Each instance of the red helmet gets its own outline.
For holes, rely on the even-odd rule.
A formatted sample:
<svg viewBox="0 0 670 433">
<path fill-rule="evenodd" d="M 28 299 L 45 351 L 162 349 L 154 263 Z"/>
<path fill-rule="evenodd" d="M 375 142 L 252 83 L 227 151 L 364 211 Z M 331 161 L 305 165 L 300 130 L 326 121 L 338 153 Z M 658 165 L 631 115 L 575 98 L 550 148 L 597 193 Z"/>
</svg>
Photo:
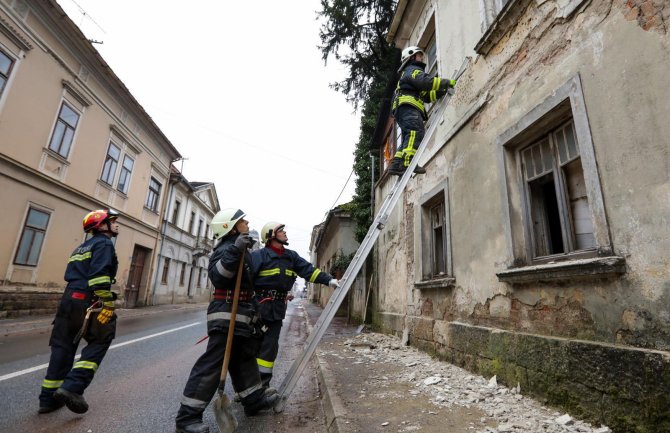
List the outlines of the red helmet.
<svg viewBox="0 0 670 433">
<path fill-rule="evenodd" d="M 118 213 L 110 209 L 108 210 L 96 210 L 89 213 L 84 217 L 83 222 L 83 227 L 84 231 L 88 233 L 93 230 L 97 230 L 103 223 L 116 220 L 118 217 Z"/>
</svg>

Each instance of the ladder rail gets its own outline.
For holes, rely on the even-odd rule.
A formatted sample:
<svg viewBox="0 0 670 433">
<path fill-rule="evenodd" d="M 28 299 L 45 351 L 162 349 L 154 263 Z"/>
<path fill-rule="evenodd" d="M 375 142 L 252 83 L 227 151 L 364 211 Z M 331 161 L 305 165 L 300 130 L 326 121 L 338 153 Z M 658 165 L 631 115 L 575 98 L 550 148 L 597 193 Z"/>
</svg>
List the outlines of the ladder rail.
<svg viewBox="0 0 670 433">
<path fill-rule="evenodd" d="M 340 281 L 340 287 L 334 291 L 305 342 L 303 352 L 294 362 L 278 389 L 279 398 L 275 404 L 274 411 L 278 413 L 282 411 L 288 397 L 292 392 L 298 380 L 315 351 L 326 330 L 349 291 L 365 260 L 372 249 L 396 204 L 413 174 L 413 170 L 418 164 L 420 158 L 442 117 L 451 98 L 451 92 L 443 100 L 432 115 L 426 132 L 422 141 L 408 168 L 394 185 L 382 204 L 372 224 Z M 458 79 L 464 72 L 469 62 L 467 57 L 454 79 Z"/>
</svg>

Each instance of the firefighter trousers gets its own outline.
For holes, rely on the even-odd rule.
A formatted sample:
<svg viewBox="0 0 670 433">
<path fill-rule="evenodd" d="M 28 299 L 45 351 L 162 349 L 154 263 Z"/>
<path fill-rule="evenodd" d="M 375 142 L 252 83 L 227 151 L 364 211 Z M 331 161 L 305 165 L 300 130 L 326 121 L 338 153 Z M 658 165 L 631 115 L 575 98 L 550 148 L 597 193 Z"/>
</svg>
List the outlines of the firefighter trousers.
<svg viewBox="0 0 670 433">
<path fill-rule="evenodd" d="M 263 386 L 268 388 L 273 375 L 273 366 L 278 354 L 280 334 L 283 322 L 281 320 L 273 321 L 264 321 L 263 323 L 268 327 L 264 335 L 259 353 L 257 358 L 258 368 Z"/>
<path fill-rule="evenodd" d="M 60 302 L 54 322 L 49 344 L 51 348 L 51 356 L 39 398 L 41 406 L 49 406 L 54 404 L 53 394 L 59 387 L 78 394 L 83 394 L 85 390 L 90 384 L 115 335 L 116 327 L 116 315 L 105 325 L 97 321 L 97 312 L 90 315 L 88 329 L 82 338 L 88 342 L 81 352 L 81 357 L 76 363 L 74 361 L 78 345 L 74 340 L 84 323 L 87 308 L 91 305 L 91 301 L 71 298 L 67 289 Z"/>
<path fill-rule="evenodd" d="M 177 426 L 182 427 L 202 421 L 202 414 L 216 392 L 219 385 L 225 351 L 227 336 L 227 331 L 210 331 L 207 347 L 204 354 L 198 359 L 192 369 L 185 387 L 179 410 L 176 419 Z M 253 405 L 263 398 L 263 392 L 256 362 L 256 356 L 260 342 L 260 338 L 234 335 L 232 343 L 228 373 L 231 379 L 233 388 L 241 397 L 241 402 L 244 406 Z"/>
<path fill-rule="evenodd" d="M 408 167 L 420 144 L 425 134 L 425 129 L 423 115 L 419 110 L 408 104 L 402 104 L 396 110 L 394 116 L 401 130 L 402 142 L 398 148 L 394 157 L 402 159 L 402 163 L 404 167 Z"/>
</svg>

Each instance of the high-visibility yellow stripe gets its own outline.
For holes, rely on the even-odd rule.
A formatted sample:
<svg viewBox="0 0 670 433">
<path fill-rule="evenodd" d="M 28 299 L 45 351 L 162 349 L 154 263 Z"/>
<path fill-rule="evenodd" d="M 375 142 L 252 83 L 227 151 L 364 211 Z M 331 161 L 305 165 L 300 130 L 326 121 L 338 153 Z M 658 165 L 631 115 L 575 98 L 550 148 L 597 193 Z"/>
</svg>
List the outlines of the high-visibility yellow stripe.
<svg viewBox="0 0 670 433">
<path fill-rule="evenodd" d="M 95 372 L 98 368 L 98 364 L 90 361 L 79 361 L 74 364 L 73 369 L 77 368 L 94 370 L 93 371 Z"/>
<path fill-rule="evenodd" d="M 100 276 L 102 277 L 97 277 L 89 280 L 87 285 L 91 286 L 99 284 L 104 284 L 106 283 L 111 284 L 111 277 L 107 276 Z"/>
<path fill-rule="evenodd" d="M 90 252 L 86 252 L 88 253 L 79 254 L 71 256 L 68 262 L 81 261 L 89 259 L 92 257 L 92 253 Z"/>
<path fill-rule="evenodd" d="M 274 362 L 272 361 L 268 361 L 258 358 L 257 359 L 257 364 L 262 367 L 271 368 L 273 368 Z"/>
<path fill-rule="evenodd" d="M 314 271 L 310 277 L 309 281 L 312 283 L 313 283 L 321 272 L 318 268 L 314 270 Z"/>
<path fill-rule="evenodd" d="M 439 89 L 441 81 L 442 80 L 438 77 L 435 77 L 433 80 L 433 85 L 431 90 L 435 91 Z"/>
<path fill-rule="evenodd" d="M 408 95 L 402 95 L 398 97 L 398 105 L 404 104 L 408 104 L 414 106 L 423 112 L 426 110 L 422 101 L 418 100 L 412 96 Z"/>
<path fill-rule="evenodd" d="M 430 97 L 430 101 L 431 103 L 436 101 L 437 99 L 437 92 L 434 90 L 433 90 L 429 92 Z"/>
<path fill-rule="evenodd" d="M 415 77 L 421 73 L 422 72 L 418 69 L 417 69 L 412 72 L 412 78 L 417 78 Z"/>
<path fill-rule="evenodd" d="M 297 273 L 291 270 L 287 269 L 285 272 L 287 276 L 297 276 Z"/>
<path fill-rule="evenodd" d="M 259 272 L 259 276 L 263 277 L 264 276 L 280 275 L 280 268 L 275 268 L 273 269 L 263 270 Z"/>
<path fill-rule="evenodd" d="M 43 388 L 54 389 L 56 389 L 60 387 L 64 381 L 65 380 L 50 380 L 44 379 L 42 385 Z"/>
</svg>

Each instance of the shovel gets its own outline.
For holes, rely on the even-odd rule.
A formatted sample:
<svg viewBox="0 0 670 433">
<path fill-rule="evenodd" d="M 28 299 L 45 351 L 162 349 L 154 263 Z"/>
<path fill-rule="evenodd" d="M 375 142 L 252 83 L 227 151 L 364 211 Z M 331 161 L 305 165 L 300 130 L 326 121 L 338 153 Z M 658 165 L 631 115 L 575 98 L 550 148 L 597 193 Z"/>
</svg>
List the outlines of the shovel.
<svg viewBox="0 0 670 433">
<path fill-rule="evenodd" d="M 218 391 L 218 397 L 214 403 L 214 410 L 215 418 L 220 433 L 233 433 L 239 424 L 232 411 L 231 403 L 228 397 L 224 392 L 225 384 L 229 363 L 237 311 L 243 270 L 245 254 L 244 251 L 241 256 L 237 274 L 229 325 L 223 364 Z"/>
</svg>

